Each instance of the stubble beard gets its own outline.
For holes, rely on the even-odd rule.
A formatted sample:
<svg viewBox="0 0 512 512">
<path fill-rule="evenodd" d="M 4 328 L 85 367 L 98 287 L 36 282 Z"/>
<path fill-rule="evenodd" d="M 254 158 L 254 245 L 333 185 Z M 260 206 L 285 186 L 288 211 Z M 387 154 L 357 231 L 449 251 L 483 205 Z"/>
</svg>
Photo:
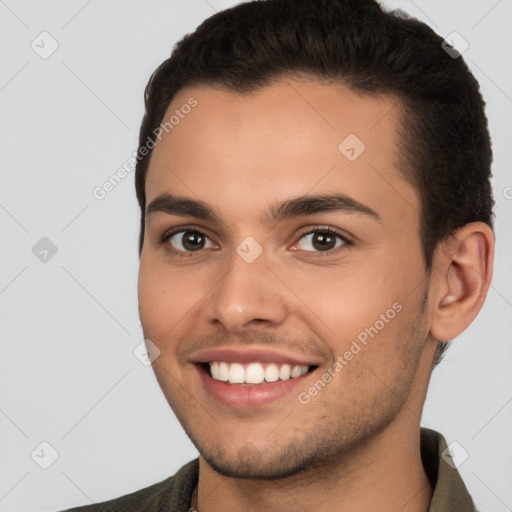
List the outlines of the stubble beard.
<svg viewBox="0 0 512 512">
<path fill-rule="evenodd" d="M 165 393 L 165 381 L 160 379 L 155 368 L 155 374 L 170 405 L 188 436 L 208 465 L 220 475 L 232 478 L 258 480 L 277 480 L 302 478 L 306 472 L 310 478 L 321 478 L 349 459 L 352 452 L 362 449 L 396 419 L 408 398 L 418 368 L 426 337 L 428 313 L 425 296 L 415 321 L 400 334 L 399 354 L 394 355 L 397 366 L 392 382 L 383 382 L 368 396 L 361 391 L 353 401 L 347 400 L 337 409 L 333 403 L 324 402 L 315 419 L 307 423 L 312 426 L 306 431 L 297 430 L 287 438 L 273 434 L 274 442 L 267 441 L 264 447 L 259 448 L 249 440 L 234 452 L 222 448 L 232 443 L 227 431 L 223 441 L 215 443 L 208 439 L 208 429 L 196 428 L 197 424 L 207 425 L 213 419 L 206 414 L 199 423 L 186 419 L 190 416 L 190 408 L 173 402 L 171 398 L 175 393 Z M 301 419 L 294 410 L 286 423 L 290 424 L 295 413 L 300 428 Z M 320 394 L 315 400 L 325 400 Z M 327 388 L 320 393 L 330 393 Z M 283 410 L 283 418 L 288 413 Z M 370 346 L 363 350 L 371 350 Z M 194 406 L 193 410 L 201 409 Z"/>
</svg>

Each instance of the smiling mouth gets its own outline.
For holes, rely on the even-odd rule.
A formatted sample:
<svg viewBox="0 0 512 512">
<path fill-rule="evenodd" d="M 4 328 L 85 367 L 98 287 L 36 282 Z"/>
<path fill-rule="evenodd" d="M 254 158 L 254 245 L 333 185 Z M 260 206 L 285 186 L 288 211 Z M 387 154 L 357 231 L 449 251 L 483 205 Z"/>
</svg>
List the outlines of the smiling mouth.
<svg viewBox="0 0 512 512">
<path fill-rule="evenodd" d="M 254 362 L 244 363 L 217 361 L 212 361 L 200 365 L 209 376 L 214 380 L 234 385 L 261 385 L 298 378 L 317 368 L 317 366 L 297 365 L 274 363 Z"/>
</svg>

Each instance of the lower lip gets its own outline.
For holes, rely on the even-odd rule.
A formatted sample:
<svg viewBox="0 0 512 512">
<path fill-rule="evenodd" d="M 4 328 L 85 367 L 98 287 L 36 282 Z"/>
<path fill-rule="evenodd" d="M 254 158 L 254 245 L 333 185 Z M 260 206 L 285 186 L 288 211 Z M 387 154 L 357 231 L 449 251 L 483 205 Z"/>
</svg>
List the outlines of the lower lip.
<svg viewBox="0 0 512 512">
<path fill-rule="evenodd" d="M 243 384 L 231 384 L 213 379 L 201 366 L 197 366 L 201 379 L 209 394 L 214 397 L 217 401 L 227 406 L 245 409 L 257 408 L 271 403 L 289 394 L 308 378 L 312 372 L 311 371 L 299 377 L 293 378 L 283 381 L 279 381 L 255 385 Z"/>
</svg>

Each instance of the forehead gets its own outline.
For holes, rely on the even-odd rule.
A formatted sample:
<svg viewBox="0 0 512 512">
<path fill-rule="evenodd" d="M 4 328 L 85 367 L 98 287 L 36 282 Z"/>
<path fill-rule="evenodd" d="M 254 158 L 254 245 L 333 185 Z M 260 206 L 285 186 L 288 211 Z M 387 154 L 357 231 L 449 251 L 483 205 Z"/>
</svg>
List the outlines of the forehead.
<svg viewBox="0 0 512 512">
<path fill-rule="evenodd" d="M 418 214 L 419 204 L 416 192 L 404 179 L 398 167 L 400 154 L 398 134 L 401 105 L 392 97 L 357 94 L 343 86 L 312 81 L 290 79 L 267 86 L 249 94 L 208 87 L 192 87 L 180 90 L 169 106 L 162 123 L 170 120 L 153 152 L 146 182 L 147 204 L 162 193 L 174 193 L 198 198 L 223 210 L 237 219 L 259 217 L 266 204 L 293 196 L 337 192 L 345 194 L 386 214 Z"/>
</svg>

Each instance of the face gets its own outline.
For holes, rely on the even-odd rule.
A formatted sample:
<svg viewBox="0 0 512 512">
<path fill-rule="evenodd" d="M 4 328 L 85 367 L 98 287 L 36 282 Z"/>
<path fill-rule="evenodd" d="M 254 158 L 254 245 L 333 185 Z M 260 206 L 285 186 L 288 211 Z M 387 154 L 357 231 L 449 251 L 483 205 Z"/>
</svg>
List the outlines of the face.
<svg viewBox="0 0 512 512">
<path fill-rule="evenodd" d="M 275 478 L 291 475 L 304 469 L 328 464 L 360 446 L 398 420 L 407 422 L 402 414 L 417 383 L 418 370 L 431 364 L 424 352 L 429 326 L 423 306 L 427 283 L 419 236 L 419 199 L 416 190 L 404 180 L 398 168 L 398 112 L 391 98 L 356 95 L 341 86 L 291 80 L 270 85 L 248 96 L 207 87 L 184 88 L 174 99 L 163 121 L 179 110 L 184 115 L 160 138 L 153 152 L 146 182 L 147 213 L 139 277 L 139 305 L 144 334 L 161 352 L 152 364 L 160 385 L 177 417 L 207 463 L 223 475 L 251 478 Z"/>
</svg>

